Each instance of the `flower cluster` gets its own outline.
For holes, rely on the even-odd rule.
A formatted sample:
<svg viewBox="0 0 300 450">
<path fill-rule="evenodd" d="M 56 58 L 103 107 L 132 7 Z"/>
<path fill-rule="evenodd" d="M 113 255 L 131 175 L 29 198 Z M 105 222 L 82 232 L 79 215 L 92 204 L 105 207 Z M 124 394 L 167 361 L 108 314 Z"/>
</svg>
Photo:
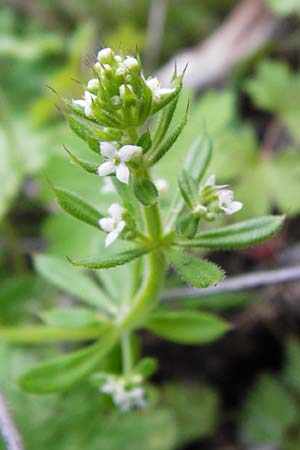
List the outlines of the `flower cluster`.
<svg viewBox="0 0 300 450">
<path fill-rule="evenodd" d="M 115 405 L 119 407 L 122 411 L 126 412 L 130 410 L 135 408 L 140 409 L 144 409 L 147 405 L 145 397 L 145 391 L 143 387 L 137 386 L 131 388 L 126 386 L 126 382 L 122 378 L 118 378 L 113 376 L 109 376 L 104 385 L 100 388 L 100 392 L 111 395 L 113 401 Z"/>
<path fill-rule="evenodd" d="M 112 244 L 118 237 L 125 227 L 127 223 L 123 219 L 123 215 L 125 211 L 118 203 L 113 203 L 108 209 L 109 217 L 102 218 L 98 221 L 100 228 L 104 231 L 108 233 L 104 243 L 106 247 Z"/>
<path fill-rule="evenodd" d="M 240 201 L 234 201 L 234 194 L 232 190 L 227 189 L 227 185 L 216 185 L 216 179 L 215 175 L 210 175 L 207 179 L 204 185 L 200 187 L 198 201 L 194 209 L 194 213 L 198 214 L 207 220 L 214 220 L 219 214 L 231 215 L 237 212 L 242 209 L 243 205 Z"/>
</svg>

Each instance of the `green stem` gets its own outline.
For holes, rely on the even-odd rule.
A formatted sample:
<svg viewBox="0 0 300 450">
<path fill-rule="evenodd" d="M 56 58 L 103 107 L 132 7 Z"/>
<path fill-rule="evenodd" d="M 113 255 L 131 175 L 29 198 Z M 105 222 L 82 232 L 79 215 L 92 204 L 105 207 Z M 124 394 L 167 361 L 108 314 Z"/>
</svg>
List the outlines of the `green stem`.
<svg viewBox="0 0 300 450">
<path fill-rule="evenodd" d="M 123 330 L 131 329 L 140 325 L 146 320 L 150 312 L 158 303 L 163 286 L 166 269 L 166 264 L 165 259 L 161 251 L 157 250 L 154 250 L 146 257 L 144 278 L 142 285 L 136 294 L 129 312 L 122 322 L 121 326 Z M 144 208 L 146 226 L 149 237 L 155 242 L 160 240 L 162 232 L 161 222 L 159 212 L 157 205 Z"/>
<path fill-rule="evenodd" d="M 131 372 L 133 365 L 133 360 L 131 348 L 131 337 L 130 332 L 125 332 L 121 337 L 122 360 L 123 364 L 123 373 L 128 376 Z"/>
</svg>

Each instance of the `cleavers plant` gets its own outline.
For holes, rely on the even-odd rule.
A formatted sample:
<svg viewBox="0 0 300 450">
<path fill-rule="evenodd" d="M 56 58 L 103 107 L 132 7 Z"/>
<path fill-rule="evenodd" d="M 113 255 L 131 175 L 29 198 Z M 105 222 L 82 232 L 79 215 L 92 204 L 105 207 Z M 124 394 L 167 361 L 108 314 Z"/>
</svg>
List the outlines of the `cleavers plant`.
<svg viewBox="0 0 300 450">
<path fill-rule="evenodd" d="M 112 299 L 111 290 L 107 288 L 104 274 L 102 286 L 68 263 L 46 255 L 36 255 L 35 261 L 36 268 L 44 277 L 89 305 L 91 309 L 75 307 L 54 309 L 43 315 L 46 326 L 0 330 L 0 339 L 25 342 L 66 341 L 84 341 L 92 343 L 57 359 L 38 365 L 25 374 L 20 381 L 22 388 L 29 392 L 43 394 L 62 390 L 88 376 L 103 393 L 111 395 L 113 402 L 123 410 L 146 406 L 147 396 L 144 386 L 145 381 L 156 369 L 156 361 L 149 358 L 139 359 L 134 337 L 140 328 L 145 328 L 162 337 L 179 343 L 190 344 L 206 343 L 223 335 L 230 328 L 224 320 L 211 314 L 159 307 L 159 302 L 169 264 L 188 284 L 201 288 L 214 285 L 224 278 L 224 273 L 218 266 L 186 251 L 191 248 L 228 249 L 244 247 L 267 239 L 279 230 L 283 222 L 282 216 L 268 216 L 201 232 L 199 228 L 203 221 L 213 222 L 220 215 L 231 215 L 239 211 L 243 205 L 233 199 L 233 192 L 226 186 L 217 185 L 214 175 L 203 178 L 211 157 L 212 147 L 209 137 L 201 135 L 187 152 L 186 161 L 178 177 L 178 188 L 170 205 L 168 214 L 164 218 L 159 203 L 159 191 L 152 178 L 151 170 L 172 147 L 187 122 L 188 108 L 181 122 L 169 131 L 182 86 L 183 74 L 174 73 L 170 88 L 161 88 L 157 77 L 145 79 L 139 57 L 118 55 L 108 48 L 98 52 L 96 64 L 92 68 L 93 78 L 88 82 L 81 100 L 65 100 L 65 115 L 73 131 L 88 144 L 90 150 L 98 155 L 99 163 L 81 159 L 67 150 L 72 162 L 92 175 L 111 180 L 120 200 L 110 206 L 107 213 L 97 210 L 85 199 L 60 187 L 53 187 L 59 204 L 66 212 L 106 234 L 105 245 L 118 247 L 119 240 L 127 241 L 128 248 L 113 253 L 103 250 L 97 258 L 69 260 L 75 267 L 102 271 L 127 264 L 130 281 L 130 288 L 117 303 Z M 109 359 L 120 349 L 122 364 L 121 371 L 112 370 Z"/>
</svg>

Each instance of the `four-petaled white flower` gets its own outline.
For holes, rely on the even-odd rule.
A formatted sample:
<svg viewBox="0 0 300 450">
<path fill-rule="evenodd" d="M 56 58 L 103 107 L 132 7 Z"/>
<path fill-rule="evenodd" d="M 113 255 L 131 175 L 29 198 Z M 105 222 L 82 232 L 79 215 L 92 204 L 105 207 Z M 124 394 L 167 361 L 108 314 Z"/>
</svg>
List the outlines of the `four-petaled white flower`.
<svg viewBox="0 0 300 450">
<path fill-rule="evenodd" d="M 92 94 L 88 91 L 85 91 L 84 94 L 84 99 L 74 100 L 73 99 L 73 103 L 83 107 L 85 112 L 85 115 L 88 117 L 94 117 L 92 106 L 94 99 L 96 99 L 96 95 Z"/>
<path fill-rule="evenodd" d="M 199 192 L 200 198 L 200 202 L 194 207 L 194 212 L 203 215 L 207 218 L 215 218 L 217 214 L 224 213 L 227 215 L 231 215 L 237 212 L 242 209 L 243 205 L 240 201 L 234 201 L 234 194 L 232 190 L 226 189 L 228 185 L 216 185 L 216 179 L 215 175 L 210 175 L 203 186 L 202 185 Z"/>
<path fill-rule="evenodd" d="M 174 92 L 175 89 L 173 88 L 162 88 L 160 87 L 160 83 L 157 77 L 154 77 L 147 80 L 146 81 L 147 86 L 149 87 L 152 93 L 153 102 L 155 102 L 159 101 L 160 97 L 160 96 Z"/>
<path fill-rule="evenodd" d="M 218 194 L 218 200 L 219 208 L 227 215 L 231 215 L 241 210 L 243 206 L 243 204 L 242 203 L 238 201 L 234 201 L 234 196 L 233 191 L 225 189 L 221 190 Z"/>
<path fill-rule="evenodd" d="M 139 408 L 141 409 L 146 407 L 147 403 L 145 399 L 145 390 L 141 387 L 134 387 L 130 389 L 126 388 L 124 382 L 113 377 L 109 377 L 104 385 L 100 388 L 101 392 L 111 395 L 114 403 L 116 405 L 123 411 L 126 412 L 134 408 Z"/>
<path fill-rule="evenodd" d="M 109 207 L 108 212 L 110 217 L 101 218 L 98 222 L 101 229 L 108 233 L 105 240 L 105 245 L 106 247 L 112 244 L 118 237 L 125 227 L 126 223 L 123 219 L 123 214 L 125 211 L 118 203 L 114 203 Z"/>
<path fill-rule="evenodd" d="M 134 145 L 124 145 L 118 150 L 116 146 L 111 143 L 107 142 L 102 142 L 100 145 L 100 149 L 101 153 L 107 160 L 98 167 L 98 176 L 106 176 L 115 173 L 118 180 L 123 183 L 128 184 L 129 178 L 129 169 L 127 163 L 133 159 L 139 157 L 142 153 L 142 148 L 138 146 Z"/>
</svg>

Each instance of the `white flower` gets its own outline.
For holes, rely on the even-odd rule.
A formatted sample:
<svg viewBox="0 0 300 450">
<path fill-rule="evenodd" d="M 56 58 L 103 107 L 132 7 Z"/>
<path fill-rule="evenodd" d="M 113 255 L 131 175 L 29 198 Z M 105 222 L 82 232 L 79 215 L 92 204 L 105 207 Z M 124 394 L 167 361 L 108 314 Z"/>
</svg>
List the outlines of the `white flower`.
<svg viewBox="0 0 300 450">
<path fill-rule="evenodd" d="M 125 66 L 129 69 L 133 69 L 131 70 L 137 69 L 139 68 L 139 64 L 136 58 L 129 56 L 127 56 L 123 62 Z"/>
<path fill-rule="evenodd" d="M 85 91 L 84 94 L 84 101 L 83 99 L 77 100 L 73 100 L 73 103 L 83 107 L 85 112 L 85 115 L 88 117 L 94 117 L 94 115 L 92 109 L 92 105 L 93 101 L 96 97 L 95 95 L 90 93 L 89 91 Z"/>
<path fill-rule="evenodd" d="M 234 196 L 233 191 L 223 189 L 225 190 L 221 190 L 218 194 L 218 204 L 220 209 L 227 215 L 231 215 L 237 212 L 242 209 L 243 205 L 242 203 L 238 201 L 234 201 Z"/>
<path fill-rule="evenodd" d="M 147 86 L 149 87 L 152 93 L 153 102 L 159 101 L 161 95 L 169 94 L 173 92 L 174 92 L 175 89 L 173 88 L 162 88 L 160 87 L 160 83 L 157 77 L 154 77 L 147 80 L 146 81 Z"/>
<path fill-rule="evenodd" d="M 129 169 L 127 165 L 128 162 L 142 154 L 142 148 L 138 146 L 134 145 L 126 145 L 122 146 L 119 151 L 112 143 L 106 142 L 100 143 L 100 149 L 101 153 L 107 160 L 98 167 L 98 176 L 106 176 L 115 173 L 118 180 L 123 183 L 128 184 L 129 178 Z"/>
<path fill-rule="evenodd" d="M 167 180 L 162 178 L 154 181 L 154 183 L 158 191 L 164 191 L 168 189 L 169 185 Z"/>
<path fill-rule="evenodd" d="M 125 227 L 126 223 L 122 218 L 124 210 L 118 203 L 114 203 L 109 207 L 108 212 L 111 217 L 102 218 L 98 221 L 99 225 L 104 231 L 108 233 L 104 243 L 106 247 L 112 244 L 118 237 Z"/>
<path fill-rule="evenodd" d="M 114 56 L 114 54 L 111 48 L 103 48 L 105 49 L 100 50 L 97 55 L 97 59 L 98 59 L 100 63 L 105 64 L 105 63 L 109 63 L 113 60 Z"/>
<path fill-rule="evenodd" d="M 210 175 L 207 179 L 204 185 L 200 187 L 199 194 L 199 200 L 198 204 L 194 207 L 194 212 L 199 214 L 209 220 L 215 219 L 217 215 L 221 213 L 225 213 L 227 215 L 231 215 L 239 211 L 243 206 L 242 202 L 234 201 L 234 194 L 232 190 L 226 189 L 228 185 L 216 185 L 216 179 L 215 175 Z"/>
<path fill-rule="evenodd" d="M 109 194 L 115 192 L 115 188 L 113 183 L 111 177 L 106 177 L 105 179 L 104 177 L 103 183 L 100 189 L 100 192 L 104 194 Z"/>
<path fill-rule="evenodd" d="M 109 377 L 106 383 L 100 389 L 102 393 L 110 394 L 115 405 L 117 405 L 122 411 L 126 412 L 134 408 L 145 408 L 147 404 L 145 398 L 145 390 L 141 387 L 135 387 L 131 389 L 126 389 L 124 382 L 113 377 Z"/>
</svg>

